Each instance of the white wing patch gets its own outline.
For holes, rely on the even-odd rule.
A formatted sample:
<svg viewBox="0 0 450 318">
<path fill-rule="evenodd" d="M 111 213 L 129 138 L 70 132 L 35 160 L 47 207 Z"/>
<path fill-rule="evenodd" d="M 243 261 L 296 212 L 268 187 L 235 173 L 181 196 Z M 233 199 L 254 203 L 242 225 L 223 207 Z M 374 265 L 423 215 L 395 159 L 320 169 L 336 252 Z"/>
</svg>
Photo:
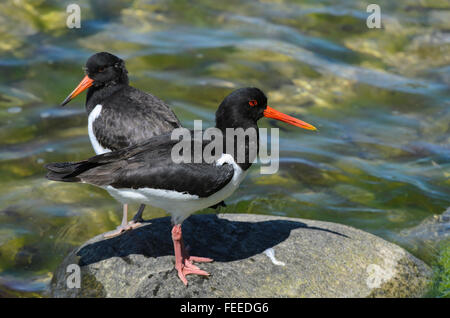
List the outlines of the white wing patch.
<svg viewBox="0 0 450 318">
<path fill-rule="evenodd" d="M 109 152 L 111 152 L 111 150 L 106 148 L 103 148 L 98 141 L 94 133 L 93 124 L 96 119 L 100 116 L 102 108 L 102 104 L 98 104 L 91 112 L 89 115 L 88 120 L 88 131 L 91 144 L 94 149 L 94 150 L 97 155 Z"/>
</svg>

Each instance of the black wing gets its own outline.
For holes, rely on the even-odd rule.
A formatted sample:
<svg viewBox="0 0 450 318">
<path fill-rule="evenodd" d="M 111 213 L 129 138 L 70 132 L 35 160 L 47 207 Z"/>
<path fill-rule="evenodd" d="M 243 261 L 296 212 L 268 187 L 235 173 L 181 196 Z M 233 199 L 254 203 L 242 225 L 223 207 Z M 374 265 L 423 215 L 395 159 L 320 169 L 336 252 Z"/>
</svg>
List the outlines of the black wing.
<svg viewBox="0 0 450 318">
<path fill-rule="evenodd" d="M 112 186 L 116 188 L 149 188 L 170 190 L 206 197 L 218 191 L 230 182 L 234 174 L 234 166 L 227 164 L 218 167 L 213 163 L 174 163 L 171 158 L 171 150 L 177 141 L 170 140 L 170 133 L 152 138 L 146 143 L 116 151 L 92 157 L 84 161 L 73 163 L 60 163 L 45 165 L 48 170 L 47 178 L 51 180 L 73 182 L 83 182 L 101 186 Z"/>
<path fill-rule="evenodd" d="M 105 100 L 101 114 L 94 122 L 93 129 L 97 139 L 102 146 L 111 150 L 115 150 L 138 144 L 143 142 L 154 136 L 160 135 L 171 131 L 175 128 L 181 127 L 181 123 L 169 106 L 155 96 L 141 91 L 132 87 L 127 87 Z"/>
</svg>

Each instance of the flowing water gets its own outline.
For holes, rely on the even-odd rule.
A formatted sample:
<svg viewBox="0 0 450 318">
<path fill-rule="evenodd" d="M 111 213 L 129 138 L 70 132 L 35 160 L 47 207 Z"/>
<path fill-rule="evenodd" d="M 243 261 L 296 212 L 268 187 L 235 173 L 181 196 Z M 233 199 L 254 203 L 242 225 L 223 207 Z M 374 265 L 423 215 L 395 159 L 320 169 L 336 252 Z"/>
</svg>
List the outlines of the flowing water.
<svg viewBox="0 0 450 318">
<path fill-rule="evenodd" d="M 121 207 L 105 191 L 88 185 L 49 182 L 45 178 L 44 163 L 81 160 L 94 155 L 89 143 L 83 93 L 64 108 L 57 106 L 83 77 L 82 65 L 93 52 L 109 51 L 125 59 L 132 85 L 155 94 L 170 104 L 185 126 L 193 127 L 193 119 L 203 119 L 204 127 L 214 125 L 214 113 L 222 98 L 237 87 L 257 86 L 267 94 L 270 106 L 316 125 L 318 132 L 310 132 L 267 119 L 260 120 L 261 127 L 280 127 L 280 171 L 273 175 L 260 175 L 258 166 L 254 166 L 239 190 L 227 200 L 226 213 L 253 213 L 306 218 L 342 223 L 373 233 L 402 246 L 431 265 L 439 254 L 436 233 L 424 234 L 418 239 L 413 229 L 443 213 L 450 204 L 450 32 L 450 2 L 429 0 L 377 1 L 381 8 L 382 29 L 368 29 L 365 1 L 297 1 L 293 0 L 227 1 L 140 0 L 130 1 L 94 1 L 18 0 L 0 2 L 0 296 L 44 296 L 56 266 L 69 251 L 93 236 L 112 229 L 120 223 Z M 81 29 L 66 28 L 66 5 L 77 2 L 81 8 Z M 144 218 L 165 216 L 164 211 L 147 207 Z"/>
</svg>

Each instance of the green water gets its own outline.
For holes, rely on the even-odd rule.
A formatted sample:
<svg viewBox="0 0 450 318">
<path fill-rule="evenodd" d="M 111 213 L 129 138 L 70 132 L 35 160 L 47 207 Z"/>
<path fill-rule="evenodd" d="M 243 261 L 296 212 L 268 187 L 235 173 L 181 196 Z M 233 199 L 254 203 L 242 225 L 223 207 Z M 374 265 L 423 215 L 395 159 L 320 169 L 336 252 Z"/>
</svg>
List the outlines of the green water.
<svg viewBox="0 0 450 318">
<path fill-rule="evenodd" d="M 298 217 L 343 223 L 368 231 L 403 246 L 432 266 L 439 258 L 439 249 L 433 238 L 418 239 L 404 233 L 444 211 L 450 204 L 450 32 L 450 1 L 377 1 L 382 11 L 383 29 L 367 29 L 366 1 L 329 1 L 205 1 L 87 1 L 25 0 L 0 2 L 0 296 L 39 296 L 44 294 L 54 270 L 68 251 L 94 236 L 114 228 L 120 221 L 121 207 L 104 191 L 88 185 L 55 183 L 45 180 L 43 163 L 80 160 L 94 155 L 88 139 L 83 94 L 62 109 L 58 105 L 83 77 L 82 67 L 89 56 L 96 51 L 109 51 L 125 59 L 132 85 L 155 94 L 170 104 L 185 126 L 192 127 L 194 119 L 202 119 L 205 125 L 213 125 L 215 109 L 224 96 L 236 88 L 256 85 L 267 94 L 272 107 L 314 124 L 320 131 L 313 133 L 268 120 L 261 120 L 261 127 L 280 127 L 280 170 L 276 175 L 260 176 L 258 166 L 253 167 L 240 189 L 227 200 L 226 212 L 252 213 Z M 66 5 L 74 2 L 81 6 L 81 29 L 68 29 L 65 25 Z M 165 216 L 163 211 L 147 207 L 144 218 Z"/>
</svg>

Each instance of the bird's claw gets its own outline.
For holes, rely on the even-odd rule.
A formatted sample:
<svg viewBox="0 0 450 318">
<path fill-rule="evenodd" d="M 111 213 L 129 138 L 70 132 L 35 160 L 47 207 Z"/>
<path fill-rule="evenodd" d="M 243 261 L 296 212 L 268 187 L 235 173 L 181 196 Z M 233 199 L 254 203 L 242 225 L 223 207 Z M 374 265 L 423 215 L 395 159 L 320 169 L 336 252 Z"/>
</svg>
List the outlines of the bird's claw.
<svg viewBox="0 0 450 318">
<path fill-rule="evenodd" d="M 184 259 L 184 264 L 181 264 L 181 268 L 177 268 L 178 274 L 178 275 L 181 280 L 187 287 L 188 283 L 188 280 L 187 282 L 186 276 L 192 274 L 204 276 L 208 276 L 211 275 L 207 272 L 200 269 L 200 268 L 193 264 L 193 261 L 200 262 L 212 262 L 213 260 L 209 258 L 191 256 L 189 259 Z"/>
<path fill-rule="evenodd" d="M 142 225 L 141 221 L 139 220 L 133 220 L 129 222 L 128 225 L 129 229 L 134 229 Z M 143 223 L 143 220 L 142 221 Z"/>
<path fill-rule="evenodd" d="M 140 226 L 141 224 L 141 223 L 133 221 L 130 221 L 129 223 L 125 225 L 121 225 L 116 228 L 116 230 L 111 231 L 104 234 L 105 239 L 106 238 L 110 238 L 115 237 L 121 234 L 126 231 L 134 229 Z"/>
</svg>

